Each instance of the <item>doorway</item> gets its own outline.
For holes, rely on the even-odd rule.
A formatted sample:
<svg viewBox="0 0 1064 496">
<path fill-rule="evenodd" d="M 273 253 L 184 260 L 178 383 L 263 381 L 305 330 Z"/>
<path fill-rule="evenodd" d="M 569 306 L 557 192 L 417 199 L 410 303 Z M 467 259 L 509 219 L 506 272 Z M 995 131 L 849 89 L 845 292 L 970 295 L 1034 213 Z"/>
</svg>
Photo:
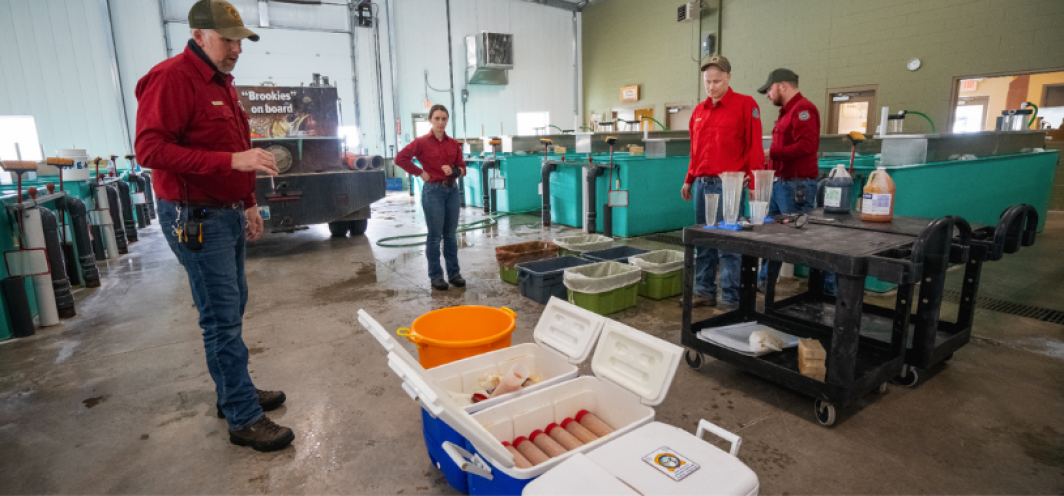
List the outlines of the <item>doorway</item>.
<svg viewBox="0 0 1064 496">
<path fill-rule="evenodd" d="M 689 123 L 693 113 L 693 105 L 672 105 L 666 104 L 666 124 L 670 130 L 689 130 Z"/>
<path fill-rule="evenodd" d="M 828 124 L 826 134 L 847 134 L 853 131 L 857 131 L 869 135 L 873 135 L 875 130 L 876 102 L 876 86 L 871 86 L 832 89 L 828 91 Z"/>
<path fill-rule="evenodd" d="M 644 116 L 652 119 L 654 116 L 653 108 L 648 108 L 646 109 L 638 109 L 634 111 L 634 116 L 635 120 L 640 121 L 639 131 L 654 131 L 654 121 L 647 119 L 643 119 Z"/>
<path fill-rule="evenodd" d="M 989 108 L 989 96 L 967 96 L 958 98 L 957 106 L 954 111 L 955 115 L 952 130 L 953 133 L 958 133 L 979 132 L 985 130 Z"/>
<path fill-rule="evenodd" d="M 414 135 L 413 139 L 416 139 L 428 133 L 432 128 L 431 124 L 428 120 L 428 114 L 422 113 L 412 114 L 412 127 L 414 130 Z M 407 142 L 413 141 L 408 139 Z"/>
</svg>

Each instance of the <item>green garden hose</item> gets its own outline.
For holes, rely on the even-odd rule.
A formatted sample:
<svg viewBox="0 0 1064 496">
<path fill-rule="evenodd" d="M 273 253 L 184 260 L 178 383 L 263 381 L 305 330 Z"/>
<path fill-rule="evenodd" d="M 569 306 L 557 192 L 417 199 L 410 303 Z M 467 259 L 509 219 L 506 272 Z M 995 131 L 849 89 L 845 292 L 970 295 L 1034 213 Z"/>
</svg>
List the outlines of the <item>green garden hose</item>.
<svg viewBox="0 0 1064 496">
<path fill-rule="evenodd" d="M 551 125 L 549 126 L 557 129 L 561 132 L 564 133 L 564 130 L 561 128 L 555 125 Z"/>
<path fill-rule="evenodd" d="M 651 120 L 658 124 L 662 129 L 664 131 L 669 131 L 669 128 L 665 126 L 658 121 L 652 117 L 648 116 L 641 116 L 641 118 Z"/>
<path fill-rule="evenodd" d="M 1034 122 L 1037 117 L 1039 110 L 1038 106 L 1030 102 L 1026 102 L 1028 106 L 1033 107 L 1034 107 L 1034 112 L 1027 126 L 1029 128 Z"/>
<path fill-rule="evenodd" d="M 533 211 L 509 213 L 497 213 L 485 219 L 459 225 L 456 233 L 485 229 L 498 224 L 498 220 L 506 217 L 535 212 L 539 210 L 531 210 Z M 390 244 L 389 241 L 414 238 L 423 238 L 428 236 L 428 233 L 420 233 L 416 234 L 404 235 L 382 238 L 376 242 L 376 246 L 392 248 L 405 247 L 425 246 L 425 241 L 421 241 L 412 243 L 396 244 Z"/>
<path fill-rule="evenodd" d="M 926 115 L 920 112 L 907 110 L 904 112 L 913 114 L 918 115 L 926 119 L 929 123 L 931 127 L 931 130 L 932 134 L 936 134 L 936 129 L 934 124 L 932 120 Z"/>
</svg>

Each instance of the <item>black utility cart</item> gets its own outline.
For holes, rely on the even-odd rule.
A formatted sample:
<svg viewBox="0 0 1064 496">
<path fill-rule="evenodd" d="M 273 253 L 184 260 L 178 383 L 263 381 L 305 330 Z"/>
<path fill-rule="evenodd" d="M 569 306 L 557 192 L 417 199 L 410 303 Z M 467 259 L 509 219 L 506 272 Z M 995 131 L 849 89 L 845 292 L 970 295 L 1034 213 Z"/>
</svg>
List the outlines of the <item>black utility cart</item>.
<svg viewBox="0 0 1064 496">
<path fill-rule="evenodd" d="M 702 354 L 707 354 L 814 398 L 816 419 L 823 425 L 833 425 L 837 408 L 845 407 L 859 397 L 872 391 L 884 391 L 887 382 L 903 372 L 914 286 L 924 273 L 925 260 L 929 257 L 948 258 L 951 249 L 954 226 L 952 217 L 926 221 L 919 236 L 845 227 L 828 222 L 809 223 L 800 228 L 781 222 L 768 223 L 746 230 L 706 229 L 704 225 L 684 229 L 685 261 L 682 344 L 689 349 L 685 357 L 689 366 L 701 367 Z M 819 339 L 827 351 L 826 380 L 822 382 L 799 373 L 797 349 L 793 348 L 756 357 L 733 351 L 698 338 L 697 333 L 703 329 L 753 321 L 801 337 Z M 699 245 L 742 255 L 739 309 L 696 323 L 691 322 L 694 273 L 694 250 Z M 809 291 L 778 302 L 774 301 L 775 281 L 769 281 L 766 290 L 766 305 L 764 313 L 756 311 L 758 262 L 762 258 L 807 265 L 810 269 Z M 863 311 L 864 286 L 867 275 L 898 285 L 895 307 L 887 319 Z M 823 295 L 823 272 L 834 272 L 837 277 L 837 298 Z M 880 338 L 861 335 L 865 327 Z"/>
<path fill-rule="evenodd" d="M 885 380 L 912 387 L 918 380 L 917 369 L 925 369 L 945 360 L 970 341 L 982 262 L 997 260 L 1035 242 L 1038 215 L 1031 206 L 1020 204 L 1005 210 L 996 226 L 972 226 L 958 216 L 936 219 L 896 216 L 892 223 L 861 222 L 859 215 L 833 215 L 816 210 L 795 226 L 795 217 L 745 231 L 710 230 L 700 226 L 685 229 L 685 286 L 682 343 L 689 348 L 685 358 L 691 367 L 700 367 L 703 352 L 816 398 L 815 413 L 821 424 L 830 425 L 835 421 L 835 406 L 844 407 L 860 395 L 885 387 Z M 792 349 L 759 357 L 743 355 L 696 338 L 701 329 L 755 320 L 795 335 L 820 339 L 828 351 L 826 383 L 798 374 L 796 350 Z M 708 246 L 743 254 L 740 309 L 692 325 L 689 307 L 693 290 L 693 247 Z M 764 313 L 756 312 L 756 263 L 760 257 L 811 266 L 808 292 L 777 302 L 774 297 L 775 281 L 767 282 Z M 951 264 L 965 265 L 957 318 L 953 322 L 939 319 L 947 271 Z M 863 288 L 866 275 L 899 285 L 894 309 L 863 303 Z M 838 298 L 822 294 L 824 270 L 837 273 Z M 916 313 L 910 315 L 916 282 L 920 285 Z"/>
</svg>

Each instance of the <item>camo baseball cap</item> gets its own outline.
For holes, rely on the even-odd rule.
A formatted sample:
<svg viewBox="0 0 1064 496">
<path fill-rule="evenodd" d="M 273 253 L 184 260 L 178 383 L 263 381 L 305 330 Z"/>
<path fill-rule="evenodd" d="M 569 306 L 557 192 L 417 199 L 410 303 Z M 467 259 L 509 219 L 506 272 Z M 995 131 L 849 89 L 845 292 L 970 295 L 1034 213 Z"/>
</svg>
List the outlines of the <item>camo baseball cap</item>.
<svg viewBox="0 0 1064 496">
<path fill-rule="evenodd" d="M 232 4 L 223 0 L 199 0 L 191 8 L 188 15 L 189 27 L 195 29 L 212 29 L 226 38 L 233 40 L 249 39 L 254 42 L 259 41 L 259 35 L 246 28 L 238 11 Z"/>
</svg>

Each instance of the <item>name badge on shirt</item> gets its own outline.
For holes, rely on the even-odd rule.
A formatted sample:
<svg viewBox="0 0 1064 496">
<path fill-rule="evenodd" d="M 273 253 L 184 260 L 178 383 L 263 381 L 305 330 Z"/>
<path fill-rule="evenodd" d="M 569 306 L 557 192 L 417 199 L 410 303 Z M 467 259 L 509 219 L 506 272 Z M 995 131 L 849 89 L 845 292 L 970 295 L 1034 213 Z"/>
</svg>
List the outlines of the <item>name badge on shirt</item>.
<svg viewBox="0 0 1064 496">
<path fill-rule="evenodd" d="M 220 101 L 212 101 L 212 104 L 218 106 L 224 105 L 224 102 Z"/>
</svg>

